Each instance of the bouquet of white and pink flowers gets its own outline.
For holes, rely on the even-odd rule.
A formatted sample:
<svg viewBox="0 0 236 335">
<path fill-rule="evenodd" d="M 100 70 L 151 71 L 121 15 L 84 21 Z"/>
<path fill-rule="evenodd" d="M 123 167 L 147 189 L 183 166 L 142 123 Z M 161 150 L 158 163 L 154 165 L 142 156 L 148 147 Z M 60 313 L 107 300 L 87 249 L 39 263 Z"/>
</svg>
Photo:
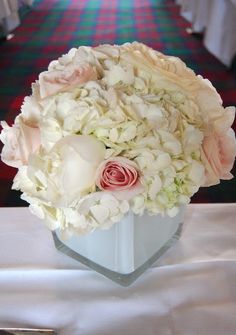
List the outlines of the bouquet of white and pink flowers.
<svg viewBox="0 0 236 335">
<path fill-rule="evenodd" d="M 236 144 L 234 132 L 231 128 L 235 114 L 235 107 L 223 108 L 221 98 L 209 81 L 196 74 L 178 58 L 164 55 L 142 44 L 135 42 L 119 46 L 103 45 L 96 47 L 85 47 L 74 48 L 57 60 L 50 63 L 47 71 L 41 73 L 38 80 L 32 86 L 32 95 L 25 98 L 21 111 L 12 127 L 2 122 L 3 129 L 0 137 L 4 145 L 1 157 L 6 164 L 18 168 L 12 188 L 23 191 L 22 198 L 29 202 L 31 211 L 46 221 L 51 229 L 57 229 L 69 233 L 82 234 L 98 228 L 105 228 L 121 220 L 129 210 L 141 215 L 146 211 L 150 214 L 162 214 L 174 216 L 181 205 L 189 203 L 191 196 L 202 186 L 209 186 L 219 183 L 220 179 L 232 179 L 231 173 L 236 153 Z"/>
</svg>

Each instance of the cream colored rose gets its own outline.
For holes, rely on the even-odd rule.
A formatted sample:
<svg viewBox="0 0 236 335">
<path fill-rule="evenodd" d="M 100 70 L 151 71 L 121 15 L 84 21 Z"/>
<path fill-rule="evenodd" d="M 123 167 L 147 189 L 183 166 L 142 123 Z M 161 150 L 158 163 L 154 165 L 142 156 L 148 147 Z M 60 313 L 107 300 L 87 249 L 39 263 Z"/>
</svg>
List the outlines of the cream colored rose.
<svg viewBox="0 0 236 335">
<path fill-rule="evenodd" d="M 20 118 L 18 118 L 16 123 L 11 127 L 5 122 L 1 122 L 3 129 L 0 135 L 0 139 L 4 144 L 1 155 L 1 158 L 3 162 L 10 166 L 18 168 L 23 165 L 27 165 L 28 161 L 29 155 L 38 149 L 40 145 L 40 133 L 39 128 L 28 125 Z"/>
<path fill-rule="evenodd" d="M 233 166 L 235 160 L 236 152 L 236 143 L 234 131 L 230 129 L 224 134 L 217 134 L 216 132 L 206 137 L 203 142 L 202 159 L 205 166 L 206 172 L 206 180 L 204 186 L 209 186 L 217 184 L 220 182 L 220 179 L 228 180 L 233 178 L 233 176 L 230 172 Z"/>
<path fill-rule="evenodd" d="M 233 176 L 230 172 L 233 166 L 235 160 L 236 152 L 236 142 L 234 130 L 230 127 L 233 123 L 235 115 L 235 107 L 226 107 L 220 114 L 218 110 L 219 116 L 211 119 L 211 127 L 204 138 L 202 147 L 201 158 L 205 167 L 205 181 L 204 186 L 209 186 L 217 184 L 220 182 L 220 179 L 228 180 L 233 178 Z"/>
<path fill-rule="evenodd" d="M 40 97 L 43 99 L 47 97 L 55 94 L 62 91 L 65 91 L 77 85 L 83 84 L 90 80 L 96 80 L 97 76 L 92 66 L 88 64 L 75 64 L 71 63 L 63 68 L 59 70 L 54 70 L 42 72 L 39 76 L 39 89 Z"/>
</svg>

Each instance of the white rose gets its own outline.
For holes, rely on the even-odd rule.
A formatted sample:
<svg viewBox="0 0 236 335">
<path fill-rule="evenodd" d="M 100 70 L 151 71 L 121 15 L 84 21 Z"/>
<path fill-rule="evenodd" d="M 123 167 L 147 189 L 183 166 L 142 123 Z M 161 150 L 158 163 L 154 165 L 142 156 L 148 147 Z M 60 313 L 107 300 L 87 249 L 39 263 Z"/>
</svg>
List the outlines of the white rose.
<svg viewBox="0 0 236 335">
<path fill-rule="evenodd" d="M 66 192 L 70 192 L 74 189 L 81 191 L 83 191 L 89 188 L 94 185 L 95 181 L 95 172 L 99 164 L 101 163 L 105 156 L 105 147 L 102 143 L 91 136 L 83 135 L 70 135 L 60 140 L 52 149 L 52 153 L 58 153 L 61 159 L 61 165 L 58 170 L 58 175 L 61 179 L 60 182 L 63 183 L 63 187 Z"/>
<path fill-rule="evenodd" d="M 42 153 L 41 157 L 34 155 L 31 156 L 28 168 L 28 176 L 35 186 L 34 194 L 29 194 L 49 202 L 55 206 L 69 206 L 80 199 L 81 194 L 85 194 L 95 187 L 95 173 L 98 166 L 104 159 L 105 155 L 105 147 L 102 143 L 91 136 L 83 135 L 70 135 L 60 139 L 48 154 Z"/>
</svg>

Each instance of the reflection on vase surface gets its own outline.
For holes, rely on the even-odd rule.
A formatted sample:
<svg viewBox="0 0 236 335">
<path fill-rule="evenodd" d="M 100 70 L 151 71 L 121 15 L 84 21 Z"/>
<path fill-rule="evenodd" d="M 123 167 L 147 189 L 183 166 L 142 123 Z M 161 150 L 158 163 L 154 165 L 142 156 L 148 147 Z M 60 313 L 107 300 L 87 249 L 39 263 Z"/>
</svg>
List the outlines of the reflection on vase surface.
<svg viewBox="0 0 236 335">
<path fill-rule="evenodd" d="M 174 218 L 159 215 L 153 216 L 146 214 L 140 216 L 134 215 L 131 211 L 118 223 L 113 225 L 110 229 L 104 230 L 98 229 L 91 233 L 84 236 L 74 236 L 67 240 L 61 239 L 59 229 L 53 233 L 54 241 L 57 248 L 64 253 L 76 259 L 82 263 L 99 272 L 122 285 L 127 286 L 137 278 L 171 246 L 180 236 L 185 209 L 184 206 Z"/>
</svg>

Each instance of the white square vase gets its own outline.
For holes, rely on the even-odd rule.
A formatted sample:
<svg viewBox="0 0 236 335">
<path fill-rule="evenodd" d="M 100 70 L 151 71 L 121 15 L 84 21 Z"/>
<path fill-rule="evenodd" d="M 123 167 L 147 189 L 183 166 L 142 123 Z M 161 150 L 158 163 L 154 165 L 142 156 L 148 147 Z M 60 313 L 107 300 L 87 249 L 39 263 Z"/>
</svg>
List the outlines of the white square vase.
<svg viewBox="0 0 236 335">
<path fill-rule="evenodd" d="M 61 239 L 59 229 L 53 232 L 54 243 L 57 249 L 109 278 L 123 286 L 128 286 L 136 279 L 162 255 L 180 237 L 181 229 L 185 210 L 185 206 L 179 210 L 178 215 L 173 218 L 167 216 L 163 217 L 161 215 L 151 216 L 147 214 L 140 216 L 135 215 L 130 211 L 120 222 L 113 225 L 110 229 L 104 230 L 97 230 L 84 236 L 74 236 L 67 240 Z"/>
</svg>

